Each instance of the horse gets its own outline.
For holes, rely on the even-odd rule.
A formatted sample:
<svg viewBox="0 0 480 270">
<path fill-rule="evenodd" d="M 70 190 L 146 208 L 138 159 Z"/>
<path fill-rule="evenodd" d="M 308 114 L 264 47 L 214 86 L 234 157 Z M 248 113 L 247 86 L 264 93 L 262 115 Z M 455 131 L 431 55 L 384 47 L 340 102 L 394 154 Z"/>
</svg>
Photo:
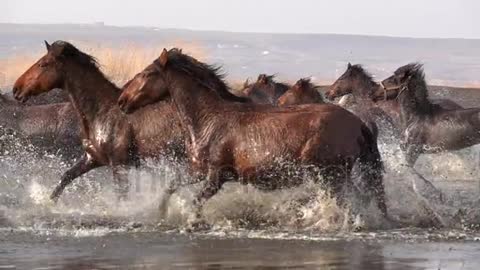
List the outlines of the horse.
<svg viewBox="0 0 480 270">
<path fill-rule="evenodd" d="M 375 82 L 370 74 L 360 65 L 352 65 L 348 63 L 347 69 L 331 86 L 325 95 L 328 99 L 333 100 L 339 96 L 353 95 L 356 103 L 350 109 L 366 122 L 370 122 L 377 123 L 380 127 L 380 134 L 385 142 L 394 142 L 401 140 L 402 134 L 405 130 L 401 120 L 401 105 L 393 98 L 384 98 L 385 93 L 381 85 Z M 406 164 L 416 176 L 423 182 L 426 189 L 425 193 L 441 201 L 443 197 L 442 193 L 429 181 L 426 179 L 414 169 L 415 161 L 411 160 Z M 443 108 L 443 110 L 454 110 L 462 107 L 449 99 L 438 99 L 433 101 L 436 106 Z M 387 94 L 391 97 L 396 97 L 393 90 Z M 381 96 L 381 99 L 375 96 Z M 404 145 L 401 145 L 402 150 Z"/>
<path fill-rule="evenodd" d="M 278 99 L 277 104 L 279 106 L 283 106 L 303 104 L 320 103 L 324 102 L 322 95 L 321 95 L 318 90 L 320 88 L 312 83 L 310 78 L 303 78 L 299 80 L 288 90 Z"/>
<path fill-rule="evenodd" d="M 34 146 L 36 152 L 41 152 L 58 155 L 68 161 L 72 161 L 81 155 L 81 150 L 80 131 L 78 127 L 78 121 L 74 116 L 75 112 L 72 105 L 67 102 L 43 105 L 21 106 L 15 101 L 4 95 L 0 94 L 0 126 L 3 131 L 10 131 L 14 133 L 14 137 Z M 4 150 L 10 146 L 11 142 L 2 140 Z"/>
<path fill-rule="evenodd" d="M 400 129 L 400 108 L 398 103 L 395 99 L 373 100 L 372 94 L 383 89 L 379 84 L 375 82 L 372 76 L 360 65 L 352 65 L 348 63 L 346 71 L 331 85 L 325 95 L 326 98 L 333 101 L 337 98 L 350 94 L 352 94 L 359 108 L 379 108 L 387 114 L 388 118 L 386 118 L 395 128 Z M 445 109 L 459 109 L 463 108 L 459 104 L 447 99 L 433 99 L 432 103 L 437 104 Z"/>
<path fill-rule="evenodd" d="M 258 77 L 256 82 L 252 84 L 248 84 L 248 80 L 244 83 L 244 87 L 242 91 L 244 95 L 250 98 L 253 103 L 262 104 L 270 104 L 275 105 L 279 97 L 283 95 L 290 87 L 288 84 L 277 82 L 275 80 L 275 75 L 260 74 Z"/>
<path fill-rule="evenodd" d="M 243 184 L 251 184 L 263 190 L 271 190 L 300 184 L 304 179 L 286 179 L 268 177 L 271 175 L 282 175 L 283 171 L 280 164 L 289 163 L 299 166 L 319 168 L 322 176 L 331 193 L 341 200 L 343 185 L 350 185 L 350 174 L 353 166 L 357 160 L 365 183 L 374 194 L 379 209 L 386 218 L 387 214 L 384 193 L 382 163 L 375 136 L 358 117 L 341 107 L 331 104 L 310 104 L 285 107 L 248 103 L 233 102 L 222 97 L 228 92 L 217 67 L 200 62 L 175 48 L 168 51 L 164 49 L 159 58 L 134 77 L 129 85 L 125 88 L 118 101 L 119 107 L 125 112 L 133 112 L 145 105 L 160 101 L 170 95 L 177 109 L 178 116 L 186 133 L 186 144 L 189 163 L 192 171 L 204 178 L 204 185 L 200 192 L 195 196 L 194 203 L 196 218 L 200 218 L 203 204 L 218 192 L 226 181 L 237 181 Z"/>
<path fill-rule="evenodd" d="M 174 108 L 169 101 L 160 102 L 137 111 L 129 115 L 122 113 L 116 104 L 121 90 L 109 81 L 100 70 L 95 58 L 81 51 L 71 44 L 64 41 L 57 41 L 50 45 L 45 41 L 47 53 L 43 56 L 17 79 L 13 88 L 14 98 L 24 103 L 31 97 L 57 88 L 67 92 L 78 120 L 79 127 L 81 131 L 80 136 L 84 154 L 75 164 L 62 175 L 60 182 L 49 197 L 56 202 L 63 191 L 74 179 L 98 167 L 107 166 L 111 167 L 120 197 L 125 198 L 128 192 L 128 181 L 126 171 L 126 166 L 138 166 L 141 159 L 149 157 L 156 158 L 162 157 L 175 158 L 181 161 L 185 155 L 182 130 L 176 117 Z"/>
<path fill-rule="evenodd" d="M 422 65 L 417 63 L 411 63 L 397 69 L 394 74 L 381 82 L 382 89 L 377 89 L 372 94 L 374 100 L 380 100 L 385 98 L 389 100 L 397 100 L 400 107 L 400 114 L 402 130 L 402 149 L 404 150 L 408 165 L 413 166 L 420 155 L 427 153 L 435 153 L 458 150 L 475 145 L 480 143 L 480 117 L 479 119 L 480 108 L 470 108 L 448 109 L 430 101 L 428 97 L 427 85 Z"/>
</svg>

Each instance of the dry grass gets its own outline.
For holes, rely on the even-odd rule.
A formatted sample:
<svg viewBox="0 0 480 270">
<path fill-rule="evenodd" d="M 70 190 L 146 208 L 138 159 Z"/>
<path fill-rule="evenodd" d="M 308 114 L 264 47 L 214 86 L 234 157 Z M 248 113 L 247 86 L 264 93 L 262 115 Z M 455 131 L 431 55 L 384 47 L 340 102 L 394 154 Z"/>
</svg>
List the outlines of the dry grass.
<svg viewBox="0 0 480 270">
<path fill-rule="evenodd" d="M 197 44 L 181 41 L 177 41 L 166 43 L 154 48 L 150 47 L 144 47 L 133 44 L 129 44 L 116 47 L 102 45 L 75 41 L 70 41 L 81 50 L 90 54 L 97 58 L 102 70 L 107 76 L 111 80 L 118 85 L 122 85 L 149 64 L 157 57 L 159 56 L 163 48 L 180 47 L 185 52 L 200 60 L 206 60 L 207 54 L 205 50 Z M 42 56 L 46 52 L 42 49 L 28 54 L 15 55 L 4 59 L 0 59 L 0 89 L 5 90 L 11 88 L 17 78 Z"/>
</svg>

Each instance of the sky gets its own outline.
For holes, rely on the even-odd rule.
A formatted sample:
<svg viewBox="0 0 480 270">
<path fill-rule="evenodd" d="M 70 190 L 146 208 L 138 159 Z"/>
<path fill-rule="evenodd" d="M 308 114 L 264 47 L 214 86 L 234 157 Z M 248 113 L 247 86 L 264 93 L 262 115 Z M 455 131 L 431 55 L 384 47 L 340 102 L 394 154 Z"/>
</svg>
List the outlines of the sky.
<svg viewBox="0 0 480 270">
<path fill-rule="evenodd" d="M 125 26 L 148 26 L 164 28 L 177 28 L 199 30 L 216 30 L 240 32 L 305 33 L 324 33 L 378 35 L 410 37 L 469 38 L 480 38 L 480 0 L 474 0 L 134 0 L 130 1 L 110 0 L 83 0 L 79 1 L 59 0 L 0 0 L 0 22 L 21 23 L 89 23 L 101 21 L 108 25 Z"/>
</svg>

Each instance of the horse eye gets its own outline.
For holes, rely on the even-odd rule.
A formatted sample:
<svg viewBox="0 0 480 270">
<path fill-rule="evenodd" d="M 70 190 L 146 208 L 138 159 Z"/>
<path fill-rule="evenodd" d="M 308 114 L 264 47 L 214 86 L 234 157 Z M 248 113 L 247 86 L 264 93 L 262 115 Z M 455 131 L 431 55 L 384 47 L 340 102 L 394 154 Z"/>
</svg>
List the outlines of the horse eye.
<svg viewBox="0 0 480 270">
<path fill-rule="evenodd" d="M 49 64 L 45 62 L 41 63 L 38 65 L 42 68 L 44 68 L 48 66 Z"/>
</svg>

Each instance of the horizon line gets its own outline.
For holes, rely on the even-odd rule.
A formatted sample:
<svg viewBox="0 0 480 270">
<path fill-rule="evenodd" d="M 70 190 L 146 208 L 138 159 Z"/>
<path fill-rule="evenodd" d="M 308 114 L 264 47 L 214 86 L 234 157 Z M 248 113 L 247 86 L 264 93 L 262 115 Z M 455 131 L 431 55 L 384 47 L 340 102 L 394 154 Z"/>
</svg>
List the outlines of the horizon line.
<svg viewBox="0 0 480 270">
<path fill-rule="evenodd" d="M 131 28 L 143 28 L 151 30 L 157 29 L 162 30 L 193 31 L 191 32 L 216 32 L 220 33 L 243 34 L 253 34 L 286 35 L 321 35 L 344 36 L 372 37 L 377 38 L 389 38 L 412 39 L 423 39 L 452 40 L 465 40 L 480 41 L 480 38 L 466 37 L 421 37 L 401 36 L 377 34 L 366 34 L 344 33 L 320 32 L 275 32 L 253 31 L 218 30 L 206 29 L 179 28 L 171 27 L 152 26 L 144 25 L 120 25 L 108 24 L 102 21 L 95 21 L 87 23 L 69 22 L 59 23 L 37 22 L 8 22 L 0 21 L 0 25 L 36 25 L 43 26 L 52 25 L 50 26 L 59 25 L 71 25 L 99 27 Z"/>
</svg>

